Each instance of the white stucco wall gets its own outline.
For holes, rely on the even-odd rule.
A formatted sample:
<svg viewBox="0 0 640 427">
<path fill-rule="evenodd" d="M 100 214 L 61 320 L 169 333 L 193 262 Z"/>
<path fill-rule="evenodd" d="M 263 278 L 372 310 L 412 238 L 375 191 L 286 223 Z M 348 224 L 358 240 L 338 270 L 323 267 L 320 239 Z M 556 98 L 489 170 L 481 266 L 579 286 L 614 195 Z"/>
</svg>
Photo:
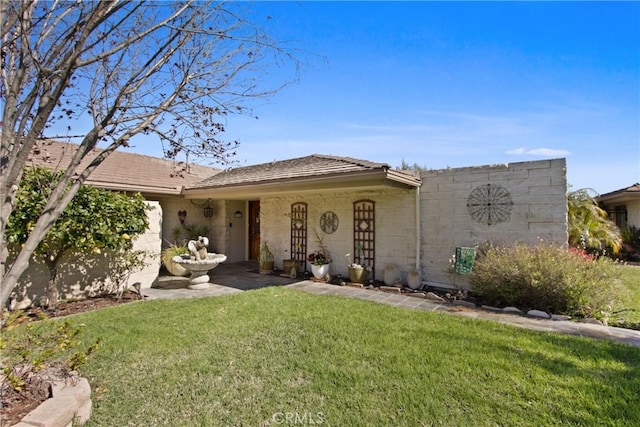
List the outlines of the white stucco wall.
<svg viewBox="0 0 640 427">
<path fill-rule="evenodd" d="M 267 241 L 274 255 L 276 267 L 282 268 L 282 259 L 290 259 L 290 221 L 289 215 L 292 203 L 303 202 L 308 203 L 308 230 L 307 253 L 311 253 L 318 249 L 315 239 L 314 229 L 318 231 L 330 253 L 333 260 L 330 269 L 330 274 L 340 274 L 347 276 L 347 264 L 345 253 L 353 254 L 353 202 L 366 198 L 375 202 L 376 248 L 376 278 L 382 280 L 384 267 L 390 263 L 396 264 L 405 275 L 415 264 L 416 245 L 415 234 L 415 190 L 391 189 L 371 191 L 330 191 L 294 196 L 261 198 L 261 241 Z M 322 231 L 319 222 L 324 211 L 333 211 L 339 219 L 339 227 L 333 234 L 327 234 Z"/>
<path fill-rule="evenodd" d="M 466 276 L 454 276 L 448 272 L 449 260 L 458 246 L 469 247 L 487 241 L 510 244 L 516 242 L 536 243 L 540 240 L 566 245 L 568 239 L 566 223 L 567 211 L 566 196 L 567 192 L 565 159 L 546 160 L 487 166 L 427 171 L 422 173 L 421 205 L 422 277 L 428 284 L 466 286 Z M 467 198 L 474 188 L 487 184 L 501 186 L 507 189 L 513 201 L 512 211 L 508 221 L 490 225 L 478 223 L 471 218 L 467 206 Z"/>
<path fill-rule="evenodd" d="M 174 243 L 181 243 L 188 239 L 188 232 L 186 227 L 194 226 L 198 228 L 207 227 L 208 231 L 207 236 L 210 242 L 209 252 L 224 252 L 221 250 L 225 236 L 225 201 L 210 201 L 209 204 L 213 209 L 213 216 L 209 218 L 204 217 L 203 207 L 207 200 L 194 200 L 192 201 L 185 199 L 181 196 L 163 196 L 158 199 L 163 212 L 162 228 L 161 232 L 162 248 Z M 187 212 L 186 219 L 182 225 L 179 219 L 178 212 L 183 210 Z"/>
</svg>

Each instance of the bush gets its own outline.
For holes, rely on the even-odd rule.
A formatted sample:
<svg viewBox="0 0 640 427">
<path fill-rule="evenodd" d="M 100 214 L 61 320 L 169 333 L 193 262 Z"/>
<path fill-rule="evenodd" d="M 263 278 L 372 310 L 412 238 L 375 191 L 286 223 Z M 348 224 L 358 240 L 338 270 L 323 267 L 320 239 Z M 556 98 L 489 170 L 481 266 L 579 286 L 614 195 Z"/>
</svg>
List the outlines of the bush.
<svg viewBox="0 0 640 427">
<path fill-rule="evenodd" d="M 72 325 L 68 320 L 60 323 L 31 322 L 29 317 L 24 312 L 12 312 L 4 311 L 0 320 L 0 348 L 2 356 L 0 363 L 0 407 L 7 410 L 21 401 L 42 401 L 49 397 L 51 384 L 56 380 L 73 377 L 77 368 L 85 364 L 89 356 L 99 345 L 99 340 L 86 348 L 80 348 L 81 344 L 77 338 L 81 331 L 81 327 Z M 0 422 L 4 426 L 4 417 Z M 41 321 L 45 316 L 38 316 Z"/>
<path fill-rule="evenodd" d="M 485 304 L 497 306 L 515 306 L 523 310 L 536 309 L 552 313 L 583 317 L 594 317 L 605 320 L 614 309 L 623 301 L 626 289 L 621 285 L 619 264 L 605 256 L 595 259 L 577 250 L 567 250 L 559 246 L 541 244 L 536 246 L 518 245 L 507 247 L 489 247 L 483 250 L 476 261 L 470 278 L 473 292 Z"/>
</svg>

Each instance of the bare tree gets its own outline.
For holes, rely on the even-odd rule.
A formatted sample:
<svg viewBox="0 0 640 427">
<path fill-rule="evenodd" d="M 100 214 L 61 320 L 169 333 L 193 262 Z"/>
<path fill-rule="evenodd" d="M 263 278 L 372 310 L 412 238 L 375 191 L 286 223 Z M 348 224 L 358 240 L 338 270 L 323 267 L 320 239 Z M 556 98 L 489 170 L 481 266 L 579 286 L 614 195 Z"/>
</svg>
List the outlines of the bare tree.
<svg viewBox="0 0 640 427">
<path fill-rule="evenodd" d="M 3 112 L 0 157 L 0 305 L 5 304 L 39 243 L 87 178 L 103 160 L 119 147 L 126 147 L 133 136 L 144 135 L 162 145 L 166 156 L 174 157 L 183 152 L 225 163 L 232 155 L 237 143 L 222 141 L 226 114 L 248 112 L 247 99 L 269 95 L 281 87 L 262 88 L 258 80 L 264 71 L 274 66 L 298 66 L 295 58 L 235 10 L 244 5 L 188 0 L 170 2 L 99 0 L 3 0 L 0 18 L 2 44 L 1 51 L 0 90 Z M 13 262 L 8 264 L 9 250 L 5 237 L 5 228 L 13 209 L 15 195 L 30 153 L 37 142 L 47 136 L 47 130 L 69 123 L 68 133 L 81 133 L 83 137 L 60 183 L 53 192 L 26 242 Z M 98 144 L 105 149 L 85 167 L 79 168 L 81 161 Z"/>
</svg>

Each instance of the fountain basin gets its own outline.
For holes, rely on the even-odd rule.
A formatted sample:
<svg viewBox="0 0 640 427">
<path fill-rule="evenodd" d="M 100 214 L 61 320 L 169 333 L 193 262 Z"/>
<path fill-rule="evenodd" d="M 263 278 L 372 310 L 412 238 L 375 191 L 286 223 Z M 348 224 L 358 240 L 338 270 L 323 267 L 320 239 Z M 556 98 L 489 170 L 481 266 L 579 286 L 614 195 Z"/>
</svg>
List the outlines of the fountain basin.
<svg viewBox="0 0 640 427">
<path fill-rule="evenodd" d="M 213 269 L 226 260 L 227 256 L 223 254 L 207 253 L 205 259 L 194 259 L 196 258 L 185 259 L 179 256 L 172 257 L 172 261 L 184 267 L 191 273 L 189 277 L 190 283 L 188 287 L 190 289 L 205 289 L 209 287 L 209 280 L 208 271 Z"/>
</svg>

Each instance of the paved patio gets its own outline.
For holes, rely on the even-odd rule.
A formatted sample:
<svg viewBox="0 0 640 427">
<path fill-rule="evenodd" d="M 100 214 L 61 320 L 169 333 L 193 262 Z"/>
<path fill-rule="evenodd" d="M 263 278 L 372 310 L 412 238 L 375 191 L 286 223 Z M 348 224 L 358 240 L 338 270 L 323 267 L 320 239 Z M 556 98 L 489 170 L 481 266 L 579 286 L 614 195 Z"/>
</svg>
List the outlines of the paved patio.
<svg viewBox="0 0 640 427">
<path fill-rule="evenodd" d="M 189 281 L 187 277 L 165 276 L 160 276 L 151 289 L 145 289 L 143 293 L 148 299 L 162 299 L 191 298 L 226 295 L 269 286 L 283 286 L 297 282 L 297 280 L 277 275 L 266 275 L 258 273 L 258 263 L 251 261 L 232 263 L 223 263 L 209 272 L 211 287 L 201 290 L 192 290 L 187 288 Z"/>
<path fill-rule="evenodd" d="M 240 262 L 220 265 L 210 272 L 212 286 L 203 290 L 191 290 L 187 288 L 188 278 L 161 277 L 156 287 L 142 290 L 147 300 L 204 297 L 226 295 L 269 286 L 284 286 L 306 292 L 322 295 L 338 295 L 411 309 L 442 312 L 472 318 L 490 320 L 534 330 L 562 333 L 599 339 L 606 339 L 628 344 L 640 348 L 640 331 L 569 321 L 537 319 L 521 315 L 477 309 L 448 303 L 441 303 L 421 298 L 412 297 L 405 294 L 394 294 L 361 288 L 357 288 L 319 283 L 309 280 L 299 280 L 273 275 L 264 275 L 257 273 L 257 262 Z"/>
</svg>

